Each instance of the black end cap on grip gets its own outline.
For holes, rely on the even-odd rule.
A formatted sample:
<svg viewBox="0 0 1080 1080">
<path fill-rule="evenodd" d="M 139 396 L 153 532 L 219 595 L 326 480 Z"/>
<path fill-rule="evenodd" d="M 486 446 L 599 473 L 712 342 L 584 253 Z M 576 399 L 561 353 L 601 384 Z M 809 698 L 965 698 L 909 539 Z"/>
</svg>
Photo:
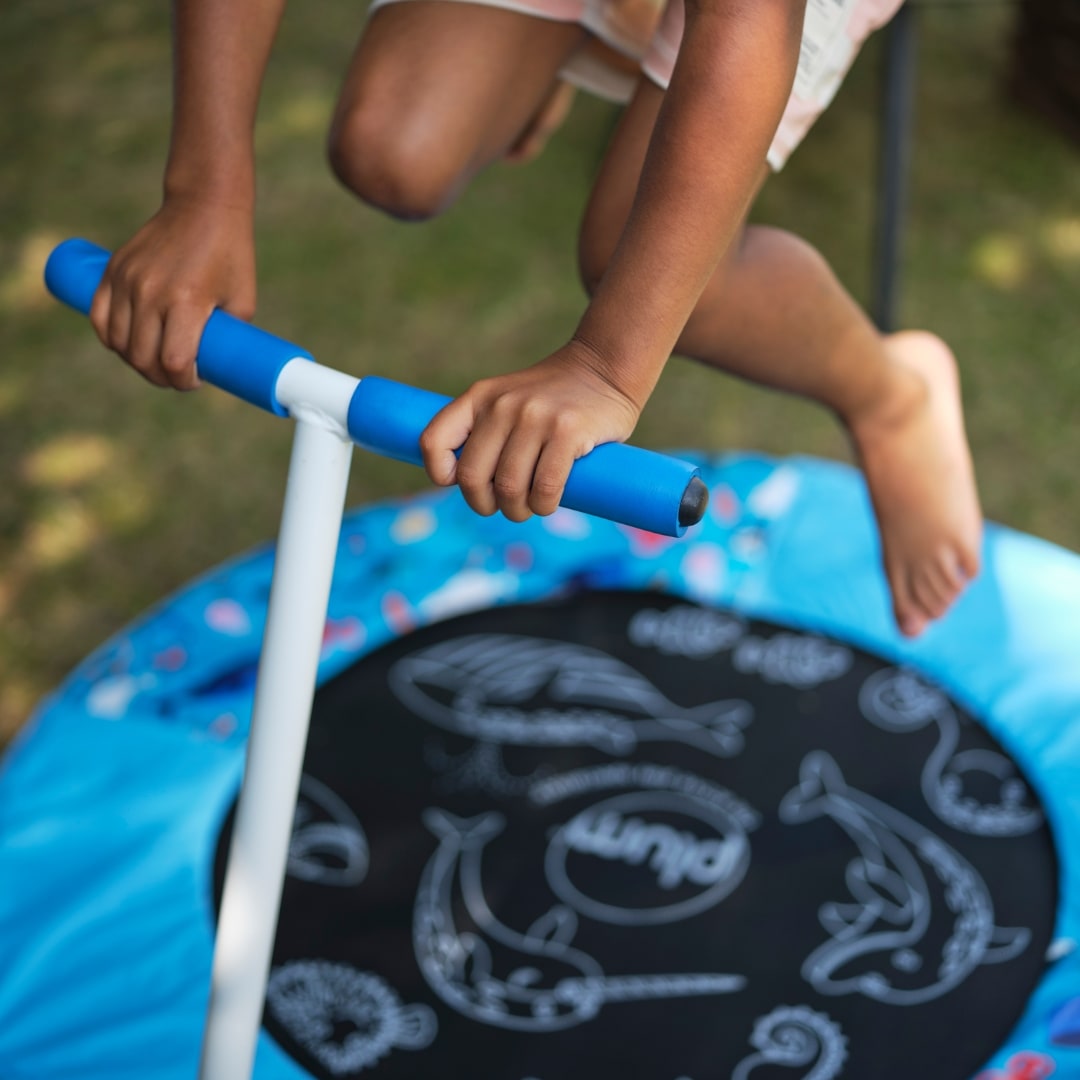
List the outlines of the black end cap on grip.
<svg viewBox="0 0 1080 1080">
<path fill-rule="evenodd" d="M 680 527 L 689 527 L 698 523 L 702 520 L 709 501 L 709 489 L 699 476 L 694 476 L 686 487 L 681 500 L 678 517 Z"/>
</svg>

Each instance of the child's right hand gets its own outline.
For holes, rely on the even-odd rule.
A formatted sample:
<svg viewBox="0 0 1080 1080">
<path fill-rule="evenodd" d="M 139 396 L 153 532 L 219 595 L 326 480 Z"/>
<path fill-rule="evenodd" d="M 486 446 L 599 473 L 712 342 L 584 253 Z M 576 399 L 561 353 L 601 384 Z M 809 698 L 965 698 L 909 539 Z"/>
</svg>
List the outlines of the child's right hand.
<svg viewBox="0 0 1080 1080">
<path fill-rule="evenodd" d="M 194 361 L 202 332 L 213 310 L 219 307 L 246 321 L 254 316 L 256 288 L 252 211 L 193 199 L 167 198 L 161 209 L 111 258 L 92 303 L 89 317 L 101 341 L 154 385 L 190 391 L 199 385 Z"/>
</svg>

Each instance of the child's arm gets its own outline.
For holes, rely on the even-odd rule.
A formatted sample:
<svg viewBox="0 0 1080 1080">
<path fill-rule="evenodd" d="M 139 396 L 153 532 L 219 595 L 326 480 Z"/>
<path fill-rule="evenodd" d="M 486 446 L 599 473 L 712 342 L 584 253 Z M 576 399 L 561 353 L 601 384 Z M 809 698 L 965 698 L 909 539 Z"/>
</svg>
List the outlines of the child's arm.
<svg viewBox="0 0 1080 1080">
<path fill-rule="evenodd" d="M 745 215 L 791 89 L 799 55 L 805 0 L 687 0 L 685 31 L 677 64 L 654 130 L 633 208 L 606 273 L 572 340 L 558 352 L 525 371 L 479 382 L 443 410 L 426 431 L 421 443 L 429 476 L 437 483 L 459 483 L 471 507 L 487 515 L 498 509 L 514 520 L 555 509 L 572 461 L 600 443 L 628 437 L 699 297 Z M 458 461 L 452 451 L 465 444 Z"/>
<path fill-rule="evenodd" d="M 195 356 L 202 328 L 216 306 L 246 319 L 254 315 L 255 283 L 253 227 L 254 185 L 253 131 L 261 83 L 286 0 L 176 0 L 174 7 L 174 103 L 171 139 L 161 208 L 111 260 L 91 308 L 91 320 L 101 340 L 156 385 L 188 389 L 196 386 Z"/>
</svg>

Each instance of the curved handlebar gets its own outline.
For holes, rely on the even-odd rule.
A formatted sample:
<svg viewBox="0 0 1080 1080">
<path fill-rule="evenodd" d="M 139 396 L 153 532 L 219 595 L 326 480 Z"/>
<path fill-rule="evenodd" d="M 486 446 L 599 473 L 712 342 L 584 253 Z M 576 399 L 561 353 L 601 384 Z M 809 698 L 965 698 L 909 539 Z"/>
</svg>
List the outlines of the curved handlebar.
<svg viewBox="0 0 1080 1080">
<path fill-rule="evenodd" d="M 600 446 L 574 464 L 560 505 L 665 535 L 679 536 L 702 519 L 709 495 L 696 466 L 672 457 L 625 444 L 611 443 Z M 212 314 L 201 337 L 197 358 L 199 378 L 282 417 L 288 413 L 277 399 L 276 386 L 281 370 L 295 358 L 313 359 L 307 351 L 219 310 Z M 418 442 L 422 431 L 450 398 L 370 375 L 361 380 L 348 406 L 349 433 L 362 448 L 403 461 L 422 465 Z M 85 240 L 72 239 L 62 242 L 50 255 L 45 271 L 46 284 L 55 297 L 86 315 L 111 255 L 106 250 Z"/>
</svg>

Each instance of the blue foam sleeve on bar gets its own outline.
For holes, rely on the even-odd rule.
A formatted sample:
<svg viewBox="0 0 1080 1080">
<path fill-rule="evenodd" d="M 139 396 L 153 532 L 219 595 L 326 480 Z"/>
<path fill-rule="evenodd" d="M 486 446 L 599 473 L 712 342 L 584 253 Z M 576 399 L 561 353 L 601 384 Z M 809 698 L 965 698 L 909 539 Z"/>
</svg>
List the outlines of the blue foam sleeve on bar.
<svg viewBox="0 0 1080 1080">
<path fill-rule="evenodd" d="M 697 466 L 659 453 L 615 442 L 599 446 L 574 464 L 560 505 L 663 535 L 682 537 L 687 525 L 684 498 L 702 487 Z M 350 403 L 347 422 L 351 437 L 364 449 L 408 463 L 423 465 L 418 438 L 435 414 L 452 399 L 446 396 L 371 375 L 361 380 Z M 704 509 L 703 501 L 693 519 L 697 520 Z"/>
<path fill-rule="evenodd" d="M 199 378 L 281 417 L 288 412 L 277 400 L 275 389 L 281 369 L 293 358 L 312 359 L 310 353 L 285 340 L 219 310 L 211 314 L 201 337 L 197 357 Z M 111 256 L 104 248 L 83 239 L 69 239 L 57 246 L 48 259 L 45 270 L 46 285 L 56 298 L 87 315 L 96 291 Z"/>
</svg>

